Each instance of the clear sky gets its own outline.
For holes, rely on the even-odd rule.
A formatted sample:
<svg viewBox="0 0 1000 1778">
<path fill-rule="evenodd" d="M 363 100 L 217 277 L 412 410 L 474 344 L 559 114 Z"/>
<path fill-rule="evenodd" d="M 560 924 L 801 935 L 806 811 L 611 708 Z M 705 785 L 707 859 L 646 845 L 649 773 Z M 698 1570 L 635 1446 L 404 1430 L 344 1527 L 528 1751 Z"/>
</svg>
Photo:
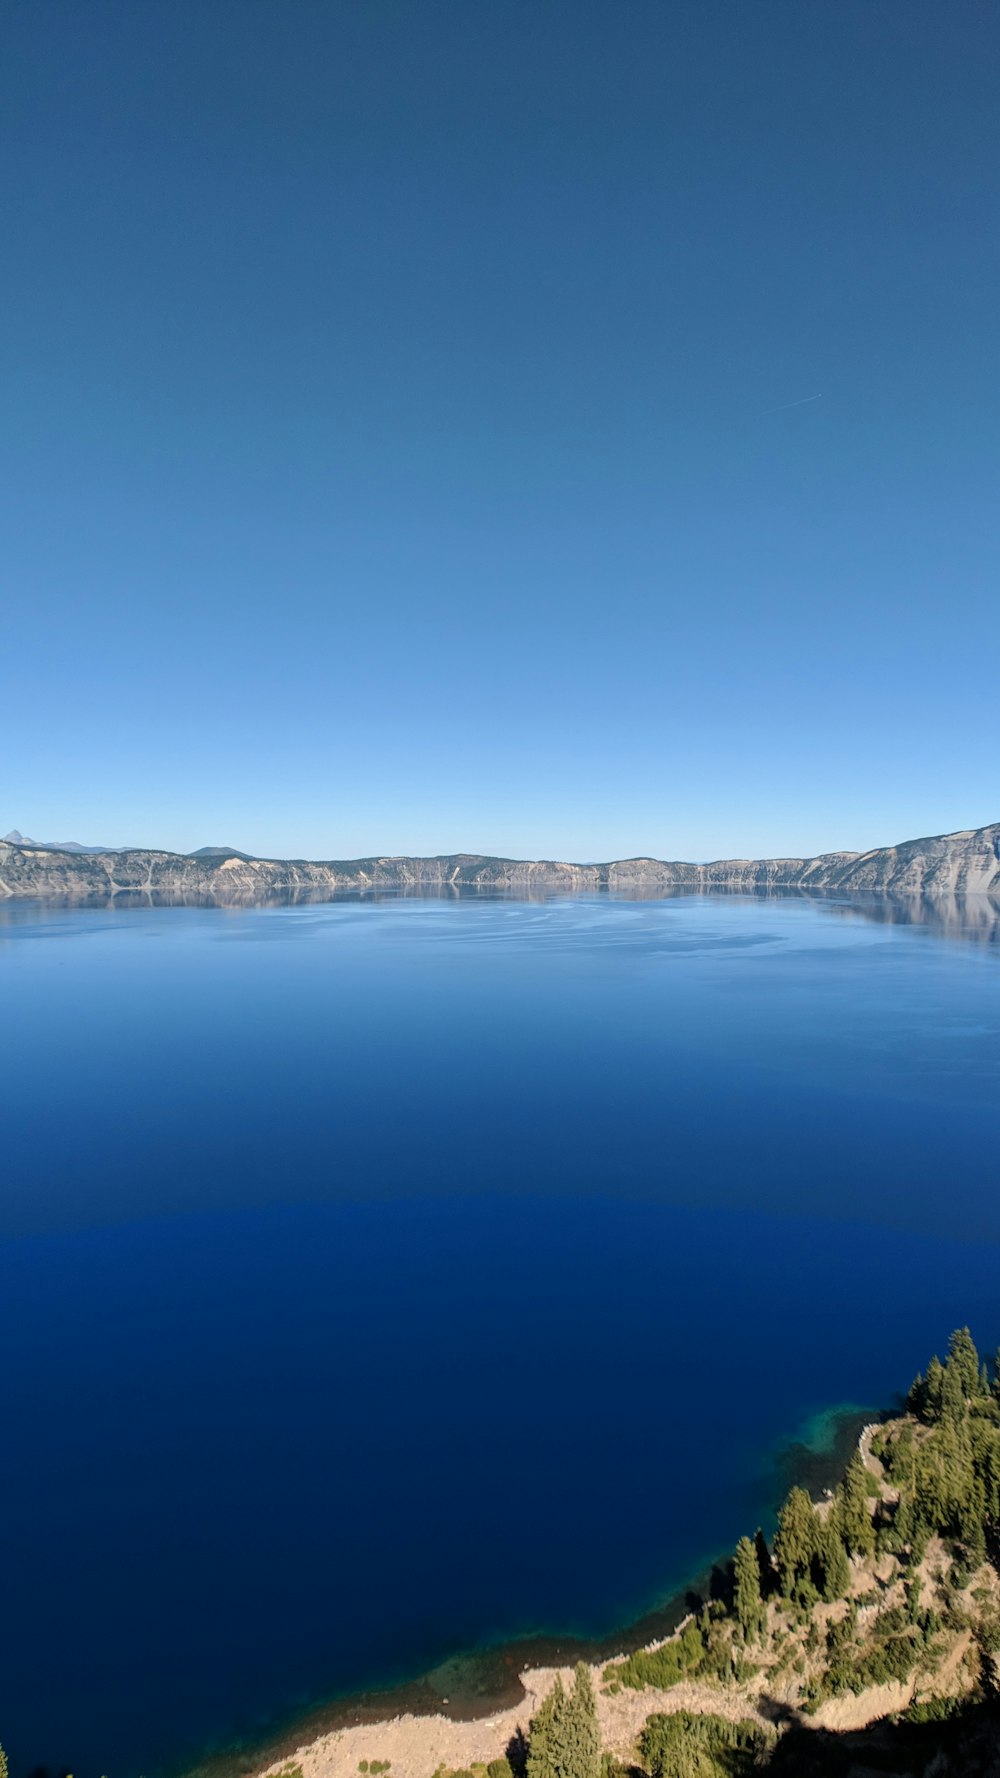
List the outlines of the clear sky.
<svg viewBox="0 0 1000 1778">
<path fill-rule="evenodd" d="M 466 0 L 10 0 L 0 28 L 0 202 L 4 219 L 0 822 L 40 837 L 319 856 L 468 850 L 588 859 L 642 853 L 694 858 L 862 847 L 1000 818 L 1000 566 L 997 536 L 1000 133 L 995 112 L 1000 10 L 977 0 Z"/>
</svg>

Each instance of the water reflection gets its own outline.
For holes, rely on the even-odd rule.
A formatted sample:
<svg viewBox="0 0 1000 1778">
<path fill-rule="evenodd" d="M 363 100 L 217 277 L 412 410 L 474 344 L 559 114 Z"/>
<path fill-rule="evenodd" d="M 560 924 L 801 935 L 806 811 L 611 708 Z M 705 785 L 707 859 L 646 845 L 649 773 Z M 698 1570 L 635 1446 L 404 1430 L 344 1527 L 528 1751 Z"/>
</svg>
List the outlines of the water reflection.
<svg viewBox="0 0 1000 1778">
<path fill-rule="evenodd" d="M 1000 941 L 1000 901 L 990 895 L 952 896 L 879 896 L 869 899 L 861 898 L 827 904 L 831 912 L 863 918 L 880 924 L 922 926 L 943 937 L 992 946 Z"/>
<path fill-rule="evenodd" d="M 827 913 L 886 925 L 922 927 L 937 936 L 983 946 L 1000 945 L 1000 898 L 990 894 L 925 894 L 909 896 L 894 894 L 841 895 L 803 887 L 729 888 L 718 885 L 702 891 L 686 885 L 638 887 L 625 891 L 589 890 L 579 892 L 531 887 L 515 889 L 490 886 L 409 884 L 395 888 L 378 887 L 330 892 L 303 888 L 275 891 L 267 895 L 234 893 L 221 902 L 214 896 L 136 890 L 91 896 L 0 901 L 0 940 L 6 929 L 37 925 L 39 913 L 87 909 L 120 911 L 179 908 L 233 910 L 339 905 L 355 906 L 427 901 L 547 905 L 555 902 L 595 900 L 638 903 L 743 901 L 757 903 L 805 902 Z"/>
</svg>

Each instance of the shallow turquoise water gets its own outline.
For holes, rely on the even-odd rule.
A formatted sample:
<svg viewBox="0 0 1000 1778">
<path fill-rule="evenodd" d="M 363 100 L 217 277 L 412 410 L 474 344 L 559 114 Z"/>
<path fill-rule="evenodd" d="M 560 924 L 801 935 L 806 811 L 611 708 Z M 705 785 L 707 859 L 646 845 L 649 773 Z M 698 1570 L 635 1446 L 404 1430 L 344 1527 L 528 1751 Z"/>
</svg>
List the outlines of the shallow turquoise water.
<svg viewBox="0 0 1000 1778">
<path fill-rule="evenodd" d="M 0 1420 L 5 1434 L 0 1732 L 16 1778 L 40 1763 L 88 1778 L 147 1778 L 234 1739 L 250 1739 L 332 1693 L 413 1676 L 458 1649 L 532 1631 L 601 1633 L 640 1614 L 772 1507 L 775 1447 L 793 1437 L 819 1443 L 831 1404 L 885 1402 L 964 1319 L 987 1348 L 999 1343 L 997 1157 L 1000 1135 L 1000 959 L 994 946 L 882 918 L 899 910 L 731 898 L 649 902 L 418 901 L 241 911 L 7 909 L 0 924 L 4 1113 L 0 1233 Z"/>
</svg>

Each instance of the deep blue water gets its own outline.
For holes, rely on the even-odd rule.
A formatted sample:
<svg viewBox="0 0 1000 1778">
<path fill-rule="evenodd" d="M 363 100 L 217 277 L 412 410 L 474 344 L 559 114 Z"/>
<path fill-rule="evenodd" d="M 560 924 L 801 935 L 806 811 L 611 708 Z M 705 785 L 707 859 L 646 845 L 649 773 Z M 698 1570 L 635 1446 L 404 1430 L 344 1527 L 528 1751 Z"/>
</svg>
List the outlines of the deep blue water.
<svg viewBox="0 0 1000 1778">
<path fill-rule="evenodd" d="M 0 918 L 0 1043 L 2 1047 L 0 1729 L 15 1778 L 42 1764 L 87 1778 L 146 1778 L 337 1692 L 414 1676 L 458 1649 L 534 1631 L 602 1633 L 641 1614 L 770 1509 L 774 1449 L 825 1406 L 886 1402 L 965 1319 L 987 1348 L 1000 1343 L 1000 955 L 997 948 L 823 904 L 722 897 L 654 903 L 426 901 L 242 911 L 9 909 Z"/>
</svg>

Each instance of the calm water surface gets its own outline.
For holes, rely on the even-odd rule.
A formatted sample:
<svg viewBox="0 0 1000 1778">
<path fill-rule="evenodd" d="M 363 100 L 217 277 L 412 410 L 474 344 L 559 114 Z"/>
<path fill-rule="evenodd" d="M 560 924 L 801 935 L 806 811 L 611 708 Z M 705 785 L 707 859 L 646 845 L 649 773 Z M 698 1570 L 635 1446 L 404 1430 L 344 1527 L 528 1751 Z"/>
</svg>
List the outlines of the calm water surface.
<svg viewBox="0 0 1000 1778">
<path fill-rule="evenodd" d="M 961 1320 L 990 1348 L 1000 1342 L 1000 957 L 980 908 L 948 928 L 891 924 L 892 910 L 725 897 L 648 903 L 430 901 L 241 911 L 8 909 L 0 915 L 2 1464 L 0 1730 L 16 1778 L 41 1765 L 85 1778 L 152 1778 L 227 1742 L 253 1739 L 333 1693 L 415 1676 L 459 1649 L 535 1631 L 602 1633 L 639 1615 L 771 1509 L 774 1448 L 830 1405 L 884 1403 Z"/>
</svg>

